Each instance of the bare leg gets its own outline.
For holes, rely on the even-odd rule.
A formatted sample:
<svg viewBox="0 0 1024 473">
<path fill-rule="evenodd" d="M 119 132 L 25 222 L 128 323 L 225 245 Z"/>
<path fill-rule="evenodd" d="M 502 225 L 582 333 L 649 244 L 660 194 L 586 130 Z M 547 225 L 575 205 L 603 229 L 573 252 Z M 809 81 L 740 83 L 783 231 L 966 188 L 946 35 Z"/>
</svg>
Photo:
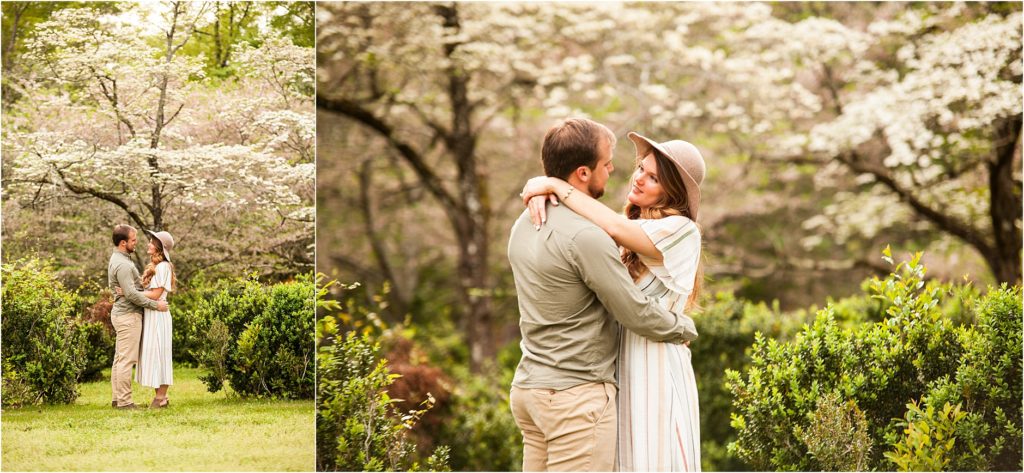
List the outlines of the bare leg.
<svg viewBox="0 0 1024 473">
<path fill-rule="evenodd" d="M 167 398 L 167 390 L 169 386 L 165 384 L 155 389 L 155 393 L 151 408 L 152 407 L 166 407 L 169 402 Z"/>
</svg>

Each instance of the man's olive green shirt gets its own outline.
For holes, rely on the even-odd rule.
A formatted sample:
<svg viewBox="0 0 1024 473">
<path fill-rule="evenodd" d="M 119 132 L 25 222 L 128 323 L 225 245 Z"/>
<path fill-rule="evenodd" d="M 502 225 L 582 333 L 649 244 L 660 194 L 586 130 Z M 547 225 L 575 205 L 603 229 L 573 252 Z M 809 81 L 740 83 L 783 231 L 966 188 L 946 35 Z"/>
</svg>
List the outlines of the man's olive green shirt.
<svg viewBox="0 0 1024 473">
<path fill-rule="evenodd" d="M 540 388 L 561 390 L 585 383 L 598 382 L 614 383 L 619 339 L 619 323 L 636 333 L 652 340 L 679 343 L 695 339 L 697 333 L 692 319 L 682 314 L 675 314 L 662 307 L 657 298 L 648 298 L 636 287 L 620 259 L 618 248 L 612 239 L 596 225 L 564 206 L 548 206 L 547 221 L 538 232 L 530 221 L 528 211 L 522 214 L 512 228 L 508 251 L 519 301 L 522 357 L 511 385 L 520 388 Z"/>
<path fill-rule="evenodd" d="M 120 315 L 143 312 L 143 308 L 157 309 L 158 302 L 144 296 L 141 291 L 140 276 L 137 268 L 126 252 L 121 251 L 115 248 L 109 261 L 108 268 L 108 287 L 112 290 L 117 287 L 122 288 L 123 295 L 114 294 L 114 301 L 111 313 L 112 317 Z"/>
</svg>

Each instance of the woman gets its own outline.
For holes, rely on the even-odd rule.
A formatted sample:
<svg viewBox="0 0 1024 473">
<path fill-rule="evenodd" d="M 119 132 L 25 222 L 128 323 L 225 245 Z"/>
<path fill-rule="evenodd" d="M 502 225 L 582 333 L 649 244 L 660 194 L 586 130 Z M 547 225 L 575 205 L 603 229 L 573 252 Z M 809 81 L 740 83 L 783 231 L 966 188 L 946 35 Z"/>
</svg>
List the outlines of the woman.
<svg viewBox="0 0 1024 473">
<path fill-rule="evenodd" d="M 692 308 L 700 289 L 700 233 L 696 223 L 700 195 L 699 188 L 705 173 L 705 164 L 700 152 L 690 143 L 680 140 L 658 143 L 631 131 L 628 136 L 636 148 L 636 169 L 633 174 L 624 217 L 582 192 L 569 194 L 570 184 L 558 178 L 538 177 L 530 180 L 522 192 L 535 226 L 545 222 L 544 206 L 549 199 L 558 206 L 557 196 L 572 196 L 560 202 L 604 229 L 621 246 L 622 260 L 637 285 L 647 296 L 659 298 L 662 305 L 671 311 L 682 312 Z M 688 346 L 651 341 L 623 328 L 618 365 L 619 388 L 618 471 L 700 471 L 699 420 L 696 385 Z"/>
<path fill-rule="evenodd" d="M 136 373 L 136 381 L 143 385 L 155 388 L 155 396 L 150 407 L 163 408 L 169 405 L 167 394 L 168 387 L 173 383 L 172 352 L 172 327 L 170 311 L 162 312 L 146 308 L 144 313 L 143 332 L 138 367 Z M 149 299 L 166 301 L 168 293 L 176 290 L 176 279 L 170 257 L 170 252 L 174 244 L 173 237 L 167 231 L 156 232 L 145 230 L 151 236 L 147 250 L 150 261 L 142 276 L 142 285 L 148 289 L 143 294 Z"/>
</svg>

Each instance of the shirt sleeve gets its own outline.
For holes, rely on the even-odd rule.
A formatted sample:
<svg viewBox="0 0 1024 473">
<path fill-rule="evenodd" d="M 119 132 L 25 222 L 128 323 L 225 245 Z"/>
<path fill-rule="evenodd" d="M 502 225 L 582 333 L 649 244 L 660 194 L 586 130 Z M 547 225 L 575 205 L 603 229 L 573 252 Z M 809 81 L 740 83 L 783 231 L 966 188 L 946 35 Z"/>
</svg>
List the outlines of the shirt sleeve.
<svg viewBox="0 0 1024 473">
<path fill-rule="evenodd" d="M 659 219 L 637 220 L 640 225 L 662 255 L 665 272 L 657 275 L 664 285 L 669 289 L 686 297 L 693 291 L 701 249 L 701 237 L 700 232 L 695 223 L 687 217 L 681 216 L 670 216 Z"/>
<path fill-rule="evenodd" d="M 171 271 L 170 264 L 166 262 L 160 262 L 155 269 L 155 274 L 150 283 L 150 288 L 162 288 L 167 292 L 172 292 L 171 275 Z"/>
<path fill-rule="evenodd" d="M 136 287 L 136 281 L 131 270 L 127 265 L 131 263 L 123 263 L 115 267 L 116 278 L 125 298 L 133 304 L 137 306 L 156 310 L 158 306 L 157 301 L 145 297 Z"/>
<path fill-rule="evenodd" d="M 619 323 L 636 333 L 656 341 L 663 341 L 679 343 L 695 339 L 697 334 L 693 319 L 683 314 L 675 314 L 662 307 L 658 299 L 646 297 L 634 283 L 619 258 L 614 241 L 603 231 L 596 227 L 583 230 L 576 236 L 572 248 L 572 260 L 585 284 L 593 291 L 602 304 Z"/>
</svg>

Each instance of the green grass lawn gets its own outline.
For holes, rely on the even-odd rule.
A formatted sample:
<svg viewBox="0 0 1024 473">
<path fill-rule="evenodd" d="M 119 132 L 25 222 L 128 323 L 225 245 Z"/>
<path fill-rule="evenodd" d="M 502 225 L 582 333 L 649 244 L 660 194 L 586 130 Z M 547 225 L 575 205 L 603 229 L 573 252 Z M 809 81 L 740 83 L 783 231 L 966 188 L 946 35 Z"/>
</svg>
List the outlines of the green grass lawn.
<svg viewBox="0 0 1024 473">
<path fill-rule="evenodd" d="M 170 407 L 165 409 L 116 410 L 111 407 L 111 389 L 108 371 L 104 380 L 80 385 L 81 395 L 75 404 L 42 406 L 2 410 L 2 470 L 8 471 L 312 471 L 315 466 L 315 431 L 314 404 L 312 400 L 293 401 L 248 400 L 222 392 L 209 393 L 199 379 L 200 369 L 174 367 L 175 384 L 169 390 Z M 154 395 L 152 389 L 133 383 L 134 401 L 141 406 L 148 406 Z"/>
</svg>

